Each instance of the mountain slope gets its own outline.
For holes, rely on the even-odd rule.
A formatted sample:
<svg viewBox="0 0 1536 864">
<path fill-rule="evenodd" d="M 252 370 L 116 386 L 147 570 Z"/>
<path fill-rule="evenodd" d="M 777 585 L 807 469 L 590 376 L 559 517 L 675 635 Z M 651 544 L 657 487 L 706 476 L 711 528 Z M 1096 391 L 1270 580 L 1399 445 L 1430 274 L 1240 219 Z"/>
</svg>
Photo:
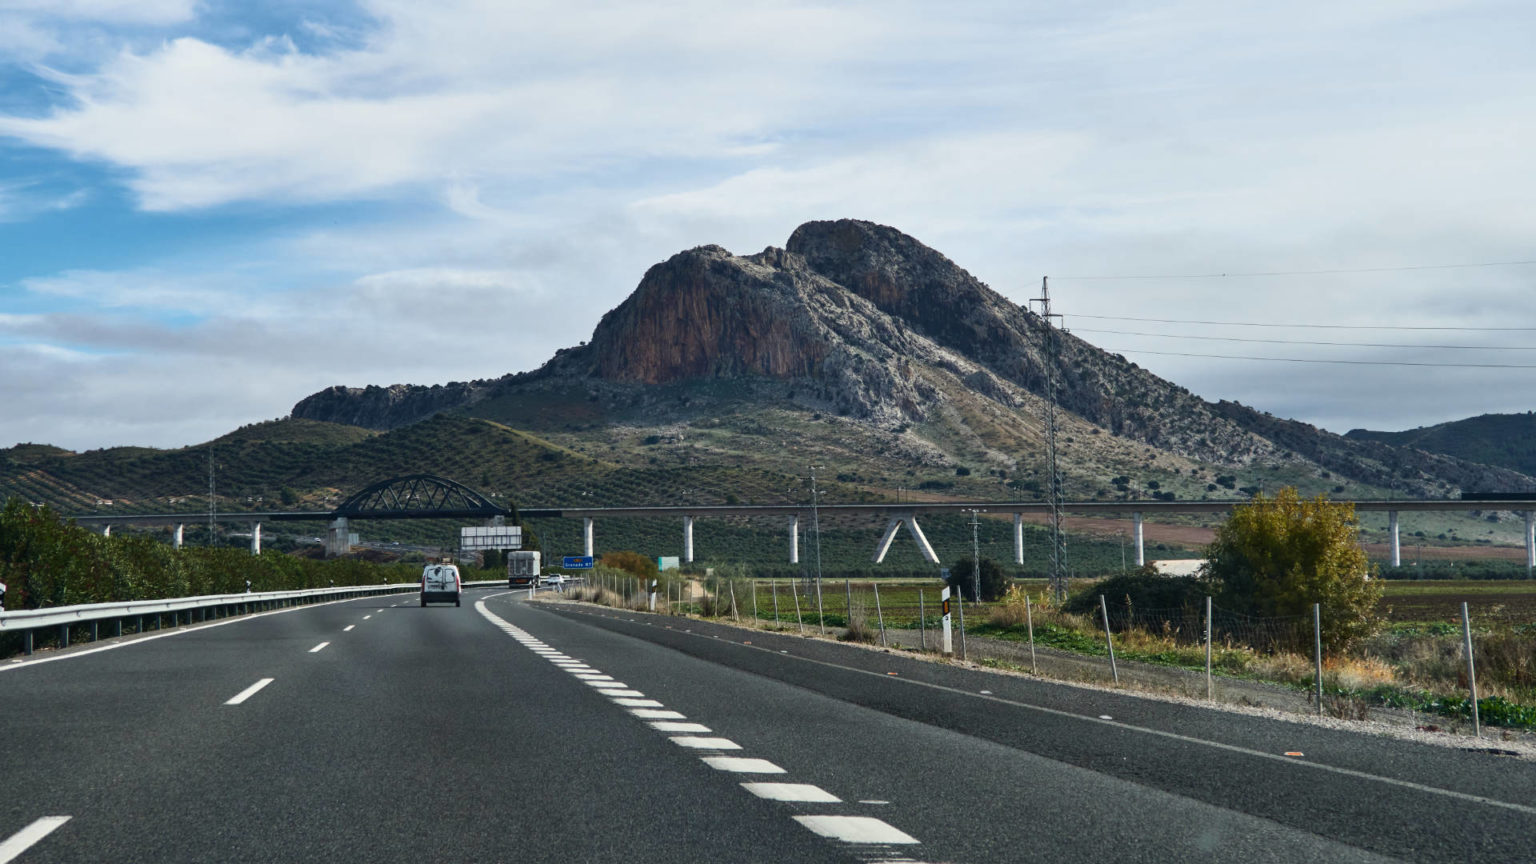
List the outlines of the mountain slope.
<svg viewBox="0 0 1536 864">
<path fill-rule="evenodd" d="M 633 294 L 601 319 L 588 345 L 563 350 L 537 371 L 445 387 L 333 388 L 298 402 L 293 416 L 395 429 L 448 409 L 541 431 L 597 435 L 609 427 L 658 428 L 769 408 L 850 418 L 882 449 L 917 455 L 917 464 L 962 466 L 969 459 L 1015 479 L 1040 475 L 1040 420 L 1048 373 L 1055 373 L 1069 437 L 1100 436 L 1093 446 L 1064 447 L 1069 486 L 1102 490 L 1108 478 L 1164 458 L 1167 470 L 1196 470 L 1198 464 L 1231 471 L 1269 465 L 1321 479 L 1324 474 L 1405 494 L 1443 495 L 1452 490 L 1512 488 L 1527 481 L 1522 474 L 1441 455 L 1350 439 L 1229 402 L 1212 403 L 1068 333 L 1048 331 L 1042 318 L 1000 296 L 943 255 L 893 228 L 854 220 L 802 224 L 783 248 L 740 257 L 714 245 L 688 250 L 650 268 Z M 1202 484 L 1182 483 L 1185 495 Z"/>
<path fill-rule="evenodd" d="M 1387 432 L 1358 429 L 1349 431 L 1345 436 L 1351 440 L 1375 442 L 1396 447 L 1412 448 L 1490 465 L 1499 466 L 1530 475 L 1536 475 L 1536 413 L 1528 412 L 1524 414 L 1489 414 L 1401 432 Z"/>
</svg>

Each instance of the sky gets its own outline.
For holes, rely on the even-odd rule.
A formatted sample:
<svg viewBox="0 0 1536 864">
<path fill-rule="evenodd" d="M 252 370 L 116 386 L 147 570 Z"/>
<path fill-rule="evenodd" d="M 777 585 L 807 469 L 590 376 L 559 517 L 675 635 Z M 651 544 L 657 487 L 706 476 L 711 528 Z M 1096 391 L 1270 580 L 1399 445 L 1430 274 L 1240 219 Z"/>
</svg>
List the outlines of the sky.
<svg viewBox="0 0 1536 864">
<path fill-rule="evenodd" d="M 795 226 L 813 219 L 862 218 L 894 226 L 933 246 L 1016 303 L 1038 296 L 1047 275 L 1055 308 L 1071 331 L 1209 399 L 1230 399 L 1330 429 L 1404 429 L 1481 414 L 1536 410 L 1536 7 L 1526 2 L 1004 2 L 638 3 L 375 0 L 335 4 L 181 0 L 0 0 L 0 448 L 27 441 L 81 450 L 122 445 L 180 447 L 288 413 L 295 402 L 326 386 L 463 381 L 537 368 L 559 348 L 586 341 L 600 316 L 631 293 L 649 265 L 710 242 L 744 254 L 784 245 Z"/>
</svg>

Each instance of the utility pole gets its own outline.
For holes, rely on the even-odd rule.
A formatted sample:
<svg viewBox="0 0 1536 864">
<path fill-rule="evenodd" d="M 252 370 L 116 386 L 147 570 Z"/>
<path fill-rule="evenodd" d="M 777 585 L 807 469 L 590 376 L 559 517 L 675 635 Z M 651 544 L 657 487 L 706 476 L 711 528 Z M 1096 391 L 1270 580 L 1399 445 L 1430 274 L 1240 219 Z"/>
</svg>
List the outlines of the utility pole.
<svg viewBox="0 0 1536 864">
<path fill-rule="evenodd" d="M 1045 328 L 1044 368 L 1047 389 L 1046 440 L 1047 449 L 1048 505 L 1050 510 L 1052 542 L 1050 583 L 1053 594 L 1058 601 L 1065 601 L 1067 592 L 1065 539 L 1063 531 L 1062 480 L 1058 465 L 1056 408 L 1057 392 L 1057 362 L 1056 339 L 1052 319 L 1062 316 L 1052 313 L 1048 285 L 1048 277 L 1042 277 L 1042 296 L 1031 301 L 1039 303 Z"/>
<path fill-rule="evenodd" d="M 973 602 L 980 602 L 979 573 L 979 525 L 978 514 L 983 511 L 972 509 L 972 519 L 971 526 L 973 530 Z"/>
</svg>

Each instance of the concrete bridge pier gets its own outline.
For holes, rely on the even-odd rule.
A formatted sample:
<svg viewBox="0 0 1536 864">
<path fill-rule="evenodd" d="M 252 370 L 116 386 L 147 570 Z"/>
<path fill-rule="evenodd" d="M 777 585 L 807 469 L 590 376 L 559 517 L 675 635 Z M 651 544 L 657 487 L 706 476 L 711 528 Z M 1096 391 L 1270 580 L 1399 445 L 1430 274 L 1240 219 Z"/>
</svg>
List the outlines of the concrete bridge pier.
<svg viewBox="0 0 1536 864">
<path fill-rule="evenodd" d="M 1138 511 L 1133 513 L 1133 533 L 1135 553 L 1135 561 L 1138 568 L 1145 566 L 1146 562 L 1145 557 L 1144 532 L 1143 514 Z"/>
<path fill-rule="evenodd" d="M 183 547 L 184 541 L 184 523 L 179 523 L 175 525 L 173 533 L 173 548 L 179 550 Z"/>
<path fill-rule="evenodd" d="M 694 516 L 684 516 L 684 524 L 683 563 L 692 563 L 694 560 L 694 547 L 693 542 Z"/>
<path fill-rule="evenodd" d="M 1390 559 L 1392 567 L 1396 568 L 1401 566 L 1401 550 L 1399 526 L 1399 515 L 1397 511 L 1389 511 L 1389 527 L 1391 552 Z"/>
<path fill-rule="evenodd" d="M 935 565 L 941 562 L 923 533 L 914 514 L 905 514 L 891 519 L 880 540 L 873 561 L 877 564 L 882 562 L 900 528 L 905 524 L 918 547 L 925 560 Z"/>
<path fill-rule="evenodd" d="M 587 557 L 594 557 L 594 520 L 590 517 L 583 517 L 583 555 Z"/>
<path fill-rule="evenodd" d="M 1532 569 L 1536 567 L 1536 517 L 1533 511 L 1523 511 L 1525 531 L 1526 560 L 1528 571 L 1528 579 L 1531 575 Z"/>
<path fill-rule="evenodd" d="M 792 564 L 799 564 L 799 547 L 798 516 L 793 515 L 789 517 L 789 562 Z"/>
<path fill-rule="evenodd" d="M 326 545 L 326 557 L 337 557 L 349 554 L 351 550 L 350 541 L 350 529 L 349 520 L 345 517 L 339 517 L 333 521 L 328 530 Z"/>
<path fill-rule="evenodd" d="M 255 521 L 252 525 L 250 550 L 253 556 L 258 556 L 261 554 L 262 534 L 262 523 Z"/>
<path fill-rule="evenodd" d="M 1024 563 L 1024 539 L 1022 513 L 1014 512 L 1013 520 L 1015 560 L 1016 564 L 1022 566 Z"/>
</svg>

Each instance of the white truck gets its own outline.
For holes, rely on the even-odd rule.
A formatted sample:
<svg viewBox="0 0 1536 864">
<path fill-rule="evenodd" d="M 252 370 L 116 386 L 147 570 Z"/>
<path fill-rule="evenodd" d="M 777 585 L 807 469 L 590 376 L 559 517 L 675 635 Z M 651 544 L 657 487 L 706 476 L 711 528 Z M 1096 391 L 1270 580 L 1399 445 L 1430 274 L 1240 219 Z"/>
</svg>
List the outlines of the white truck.
<svg viewBox="0 0 1536 864">
<path fill-rule="evenodd" d="M 508 588 L 527 587 L 538 587 L 541 583 L 541 554 L 537 551 L 519 551 L 506 551 L 508 583 Z"/>
</svg>

